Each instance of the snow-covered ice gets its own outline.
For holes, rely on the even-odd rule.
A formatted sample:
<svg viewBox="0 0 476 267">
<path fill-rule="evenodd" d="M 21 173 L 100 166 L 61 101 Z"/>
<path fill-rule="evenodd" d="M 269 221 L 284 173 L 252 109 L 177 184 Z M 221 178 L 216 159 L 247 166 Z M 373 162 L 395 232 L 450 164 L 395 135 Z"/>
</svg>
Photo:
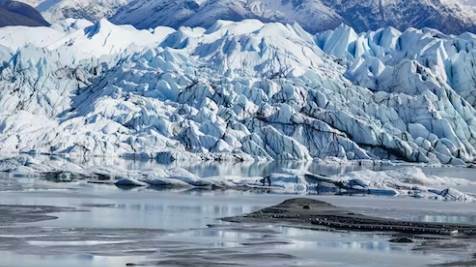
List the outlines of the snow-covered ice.
<svg viewBox="0 0 476 267">
<path fill-rule="evenodd" d="M 470 59 L 476 39 L 473 35 L 448 36 L 429 30 L 412 30 L 402 33 L 390 28 L 359 35 L 344 25 L 334 31 L 313 36 L 296 24 L 265 23 L 255 20 L 237 22 L 219 21 L 207 29 L 182 27 L 178 30 L 162 27 L 150 30 L 136 30 L 129 26 L 117 26 L 103 19 L 91 26 L 85 23 L 38 30 L 48 32 L 59 31 L 60 40 L 48 39 L 41 34 L 32 34 L 29 40 L 15 37 L 11 28 L 0 29 L 0 37 L 10 38 L 9 48 L 1 48 L 0 91 L 0 151 L 5 152 L 24 152 L 88 156 L 159 157 L 165 160 L 183 159 L 243 160 L 256 159 L 303 160 L 320 159 L 367 160 L 395 160 L 462 165 L 476 158 L 475 110 L 471 80 L 475 71 Z"/>
</svg>

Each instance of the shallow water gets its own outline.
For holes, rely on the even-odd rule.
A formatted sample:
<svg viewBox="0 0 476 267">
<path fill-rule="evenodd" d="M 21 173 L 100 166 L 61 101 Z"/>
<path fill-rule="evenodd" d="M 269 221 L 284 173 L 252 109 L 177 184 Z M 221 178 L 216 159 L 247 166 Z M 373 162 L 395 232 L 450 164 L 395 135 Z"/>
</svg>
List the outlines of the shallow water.
<svg viewBox="0 0 476 267">
<path fill-rule="evenodd" d="M 147 266 L 228 266 L 232 265 L 255 266 L 340 266 L 425 266 L 429 264 L 471 259 L 476 245 L 469 241 L 442 240 L 430 241 L 417 241 L 411 244 L 398 244 L 390 243 L 391 236 L 372 233 L 351 233 L 340 231 L 312 231 L 281 226 L 259 225 L 240 225 L 221 222 L 218 218 L 243 214 L 278 203 L 295 195 L 250 192 L 185 190 L 154 191 L 148 189 L 122 190 L 109 185 L 90 184 L 83 181 L 71 183 L 55 183 L 38 178 L 13 177 L 4 174 L 0 184 L 0 205 L 44 205 L 66 207 L 76 209 L 53 213 L 58 219 L 29 223 L 21 223 L 0 227 L 0 266 L 10 267 L 15 266 L 123 266 L 134 264 L 143 264 Z M 358 196 L 337 196 L 325 195 L 313 197 L 366 214 L 409 220 L 468 223 L 476 224 L 476 211 L 474 203 L 451 202 L 422 199 Z M 201 176 L 235 175 L 250 176 L 264 175 L 283 168 L 303 168 L 302 163 L 272 164 L 189 164 L 184 167 Z M 427 168 L 425 172 L 474 179 L 476 171 L 471 169 Z M 310 164 L 303 167 L 318 173 L 333 174 L 342 173 L 363 167 L 353 166 L 340 168 Z M 151 168 L 156 162 L 114 162 L 109 164 L 129 164 L 128 168 Z"/>
</svg>

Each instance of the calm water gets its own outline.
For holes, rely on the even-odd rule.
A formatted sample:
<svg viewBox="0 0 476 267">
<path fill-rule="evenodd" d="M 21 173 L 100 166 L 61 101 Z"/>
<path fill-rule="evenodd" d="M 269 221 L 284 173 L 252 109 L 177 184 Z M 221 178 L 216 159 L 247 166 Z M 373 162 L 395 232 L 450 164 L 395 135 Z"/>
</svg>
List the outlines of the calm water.
<svg viewBox="0 0 476 267">
<path fill-rule="evenodd" d="M 18 224 L 0 227 L 0 266 L 49 266 L 123 266 L 134 264 L 149 266 L 317 266 L 425 266 L 429 264 L 470 259 L 476 245 L 472 242 L 448 240 L 430 241 L 419 241 L 412 244 L 396 244 L 388 242 L 391 236 L 377 234 L 303 230 L 279 226 L 261 225 L 240 225 L 223 223 L 218 218 L 246 213 L 280 202 L 293 196 L 287 195 L 230 191 L 156 191 L 145 189 L 121 190 L 112 186 L 89 184 L 83 181 L 71 183 L 52 183 L 39 178 L 14 177 L 3 175 L 0 186 L 0 204 L 31 205 L 49 205 L 74 208 L 75 211 L 56 213 L 58 219 L 34 223 Z M 363 213 L 410 220 L 476 223 L 475 203 L 464 203 L 404 198 L 327 196 L 310 196 Z M 180 164 L 200 176 L 236 175 L 247 176 L 257 176 L 271 173 L 284 168 L 306 169 L 323 174 L 337 174 L 360 168 L 359 166 L 337 168 L 315 164 L 290 163 L 252 164 Z M 429 173 L 474 179 L 476 170 L 440 168 L 424 170 Z M 100 164 L 120 164 L 131 169 L 154 168 L 155 162 L 139 162 L 111 160 Z M 98 162 L 83 162 L 87 166 Z"/>
</svg>

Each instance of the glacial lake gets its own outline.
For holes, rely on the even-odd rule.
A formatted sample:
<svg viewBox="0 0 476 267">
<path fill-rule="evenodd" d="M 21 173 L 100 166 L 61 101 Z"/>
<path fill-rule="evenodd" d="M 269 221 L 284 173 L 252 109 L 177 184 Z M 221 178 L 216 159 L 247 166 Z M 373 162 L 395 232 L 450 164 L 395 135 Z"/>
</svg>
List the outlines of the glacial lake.
<svg viewBox="0 0 476 267">
<path fill-rule="evenodd" d="M 473 260 L 476 244 L 469 240 L 423 240 L 408 244 L 390 243 L 392 236 L 387 234 L 338 231 L 317 231 L 265 224 L 235 224 L 222 222 L 218 218 L 239 215 L 260 209 L 300 195 L 252 191 L 222 190 L 184 190 L 180 189 L 158 190 L 143 188 L 124 190 L 109 184 L 98 184 L 85 181 L 57 182 L 35 177 L 21 177 L 3 173 L 0 180 L 0 205 L 54 206 L 69 209 L 49 214 L 58 218 L 44 221 L 0 224 L 0 266 L 10 267 L 15 266 L 55 267 L 120 266 L 427 266 L 441 263 Z M 391 218 L 420 221 L 476 224 L 476 210 L 474 202 L 447 201 L 406 197 L 320 195 L 312 194 L 304 196 L 321 200 L 365 214 Z M 302 163 L 291 162 L 275 163 L 174 163 L 201 177 L 214 176 L 262 176 L 284 169 L 304 169 L 317 174 L 336 175 L 363 168 L 394 169 L 403 168 L 392 166 L 339 166 L 330 164 Z M 424 172 L 430 175 L 460 178 L 476 181 L 476 169 L 439 167 L 435 168 L 423 167 Z M 129 169 L 153 168 L 157 163 L 153 161 L 142 161 L 93 159 L 93 161 L 79 162 L 85 166 L 89 164 L 119 165 Z M 476 193 L 473 185 L 458 189 L 471 193 Z"/>
</svg>

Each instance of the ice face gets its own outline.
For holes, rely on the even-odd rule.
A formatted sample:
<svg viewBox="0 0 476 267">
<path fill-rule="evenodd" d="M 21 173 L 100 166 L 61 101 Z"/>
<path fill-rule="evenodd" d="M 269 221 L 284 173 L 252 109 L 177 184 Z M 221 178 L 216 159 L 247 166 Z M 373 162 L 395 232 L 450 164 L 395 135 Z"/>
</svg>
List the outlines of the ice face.
<svg viewBox="0 0 476 267">
<path fill-rule="evenodd" d="M 460 164 L 475 160 L 475 112 L 468 89 L 458 88 L 439 74 L 448 69 L 448 57 L 457 58 L 472 51 L 473 36 L 468 34 L 457 37 L 438 35 L 434 32 L 410 30 L 403 34 L 391 28 L 360 35 L 345 26 L 314 37 L 298 26 L 247 20 L 239 22 L 218 21 L 209 28 L 183 28 L 176 30 L 162 27 L 149 31 L 141 31 L 102 20 L 94 25 L 63 33 L 64 37 L 40 48 L 31 44 L 20 45 L 14 53 L 4 48 L 0 84 L 3 89 L 0 94 L 0 151 L 12 152 L 64 153 L 85 156 L 101 155 L 153 157 L 166 155 L 167 161 L 181 158 L 238 160 L 257 159 L 305 160 L 316 158 L 338 158 L 346 160 L 383 159 L 433 163 Z M 462 43 L 466 49 L 454 50 L 450 44 Z"/>
</svg>

